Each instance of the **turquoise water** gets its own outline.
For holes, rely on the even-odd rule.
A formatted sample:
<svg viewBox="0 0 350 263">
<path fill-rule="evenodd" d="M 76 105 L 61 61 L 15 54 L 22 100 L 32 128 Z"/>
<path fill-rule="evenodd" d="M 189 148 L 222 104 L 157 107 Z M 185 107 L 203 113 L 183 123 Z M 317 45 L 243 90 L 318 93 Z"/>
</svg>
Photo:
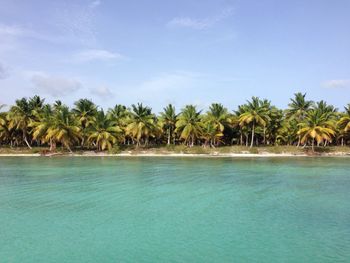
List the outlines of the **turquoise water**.
<svg viewBox="0 0 350 263">
<path fill-rule="evenodd" d="M 294 262 L 299 263 L 350 262 L 350 158 L 248 158 L 244 159 L 214 158 L 48 158 L 11 158 L 0 158 L 0 262 L 199 262 Z"/>
</svg>

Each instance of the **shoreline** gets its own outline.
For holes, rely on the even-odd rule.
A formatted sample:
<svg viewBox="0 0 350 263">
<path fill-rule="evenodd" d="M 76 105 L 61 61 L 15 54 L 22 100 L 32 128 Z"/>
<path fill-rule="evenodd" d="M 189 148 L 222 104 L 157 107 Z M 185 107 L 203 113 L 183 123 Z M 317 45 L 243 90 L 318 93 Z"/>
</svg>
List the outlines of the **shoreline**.
<svg viewBox="0 0 350 263">
<path fill-rule="evenodd" d="M 77 153 L 57 153 L 51 154 L 27 153 L 9 153 L 1 154 L 0 152 L 0 157 L 185 157 L 224 158 L 246 158 L 257 157 L 261 158 L 280 157 L 350 157 L 349 153 L 340 152 L 328 153 L 316 154 L 294 153 L 270 153 L 266 152 L 262 153 L 205 153 L 201 154 L 191 153 L 146 153 L 148 152 L 139 153 L 125 152 L 114 154 L 93 152 L 89 152 Z"/>
</svg>

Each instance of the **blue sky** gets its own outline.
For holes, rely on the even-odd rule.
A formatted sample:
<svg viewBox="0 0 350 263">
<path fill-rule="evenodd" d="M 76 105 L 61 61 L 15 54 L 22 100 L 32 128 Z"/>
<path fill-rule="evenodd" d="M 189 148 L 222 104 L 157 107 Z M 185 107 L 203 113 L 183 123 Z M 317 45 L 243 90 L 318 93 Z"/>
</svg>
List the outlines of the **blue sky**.
<svg viewBox="0 0 350 263">
<path fill-rule="evenodd" d="M 294 92 L 306 92 L 309 98 L 316 100 L 323 99 L 342 109 L 345 104 L 350 103 L 350 36 L 349 32 L 350 18 L 350 0 L 307 0 L 282 1 L 278 0 L 231 0 L 125 1 L 99 0 L 51 1 L 0 0 L 0 103 L 12 104 L 16 98 L 38 94 L 46 98 L 49 103 L 59 98 L 70 105 L 78 98 L 91 98 L 101 107 L 108 108 L 119 102 L 127 105 L 138 102 L 148 104 L 157 112 L 168 103 L 173 103 L 179 109 L 186 104 L 193 103 L 204 109 L 212 102 L 222 102 L 231 111 L 254 95 L 270 99 L 275 105 L 285 108 Z"/>
</svg>

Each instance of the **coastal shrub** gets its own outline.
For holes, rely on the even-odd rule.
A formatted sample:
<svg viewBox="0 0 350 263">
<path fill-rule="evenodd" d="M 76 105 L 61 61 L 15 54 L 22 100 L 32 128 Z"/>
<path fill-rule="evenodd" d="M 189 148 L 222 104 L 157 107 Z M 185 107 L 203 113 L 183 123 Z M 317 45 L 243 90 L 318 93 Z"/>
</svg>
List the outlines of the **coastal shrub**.
<svg viewBox="0 0 350 263">
<path fill-rule="evenodd" d="M 110 154 L 117 154 L 121 153 L 121 149 L 118 145 L 114 145 L 108 152 Z"/>
</svg>

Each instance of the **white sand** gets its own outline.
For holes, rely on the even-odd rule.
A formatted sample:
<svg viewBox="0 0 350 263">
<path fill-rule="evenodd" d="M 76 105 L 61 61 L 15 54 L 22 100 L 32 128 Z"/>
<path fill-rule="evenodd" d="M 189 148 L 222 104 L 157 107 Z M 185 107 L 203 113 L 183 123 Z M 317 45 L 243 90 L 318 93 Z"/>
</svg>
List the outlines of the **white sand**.
<svg viewBox="0 0 350 263">
<path fill-rule="evenodd" d="M 308 155 L 300 153 L 296 154 L 288 153 L 278 153 L 280 154 L 266 152 L 262 153 L 255 154 L 249 153 L 222 153 L 200 154 L 174 153 L 148 153 L 146 152 L 140 153 L 124 152 L 117 154 L 112 154 L 89 151 L 81 154 L 77 154 L 75 153 L 71 154 L 67 153 L 63 154 L 59 153 L 43 155 L 37 153 L 35 154 L 12 153 L 10 154 L 0 154 L 0 157 L 46 157 L 61 156 L 84 157 L 215 157 L 213 158 L 220 157 L 256 157 L 350 157 L 350 154 L 341 152 L 333 153 L 327 153 L 319 155 Z"/>
</svg>

